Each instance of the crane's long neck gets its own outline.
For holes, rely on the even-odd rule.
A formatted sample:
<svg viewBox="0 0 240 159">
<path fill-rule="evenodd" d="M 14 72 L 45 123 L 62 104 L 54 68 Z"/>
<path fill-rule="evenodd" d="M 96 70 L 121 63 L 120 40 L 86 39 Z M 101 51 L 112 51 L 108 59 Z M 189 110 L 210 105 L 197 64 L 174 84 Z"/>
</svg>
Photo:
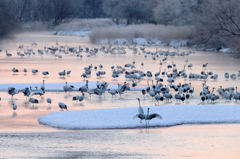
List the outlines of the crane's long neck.
<svg viewBox="0 0 240 159">
<path fill-rule="evenodd" d="M 149 109 L 148 107 L 147 118 L 149 117 Z"/>
<path fill-rule="evenodd" d="M 214 89 L 214 88 L 213 89 L 211 93 L 212 96 Z"/>
</svg>

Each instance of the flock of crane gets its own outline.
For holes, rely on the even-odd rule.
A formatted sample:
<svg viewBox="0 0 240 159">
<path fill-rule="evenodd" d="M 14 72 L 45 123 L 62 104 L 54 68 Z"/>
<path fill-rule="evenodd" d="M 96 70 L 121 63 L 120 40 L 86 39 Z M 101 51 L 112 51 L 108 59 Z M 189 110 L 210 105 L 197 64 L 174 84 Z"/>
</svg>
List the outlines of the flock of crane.
<svg viewBox="0 0 240 159">
<path fill-rule="evenodd" d="M 148 78 L 147 83 L 147 87 L 143 88 L 141 91 L 144 96 L 148 94 L 159 103 L 161 101 L 171 101 L 173 97 L 171 90 L 175 91 L 174 97 L 177 102 L 183 102 L 191 98 L 191 97 L 194 92 L 194 88 L 191 83 L 178 84 L 174 84 L 178 78 L 193 79 L 200 79 L 204 80 L 200 94 L 201 103 L 200 104 L 206 101 L 214 103 L 217 100 L 221 98 L 228 100 L 236 99 L 236 102 L 240 100 L 240 94 L 237 90 L 237 87 L 220 88 L 216 89 L 218 94 L 214 93 L 215 87 L 211 91 L 206 83 L 206 79 L 211 78 L 209 79 L 218 80 L 218 74 L 213 74 L 213 72 L 209 72 L 203 71 L 199 74 L 193 73 L 186 74 L 186 68 L 193 68 L 193 63 L 188 64 L 189 60 L 186 58 L 184 67 L 179 71 L 175 63 L 171 60 L 171 64 L 166 65 L 166 69 L 162 71 L 160 67 L 158 72 L 154 73 L 150 71 L 144 72 L 136 69 L 135 63 L 136 63 L 134 58 L 132 64 L 128 63 L 123 66 L 111 66 L 112 73 L 111 78 L 120 78 L 121 74 L 125 75 L 126 81 L 131 80 L 132 84 L 125 82 L 122 84 L 118 84 L 118 88 L 115 90 L 108 89 L 108 82 L 97 82 L 96 88 L 90 89 L 88 85 L 88 80 L 86 80 L 86 84 L 77 89 L 83 94 L 80 96 L 74 96 L 72 101 L 83 101 L 87 93 L 90 97 L 93 94 L 100 96 L 106 92 L 110 93 L 113 96 L 124 94 L 126 91 L 135 90 L 139 81 L 143 78 Z M 193 51 L 179 52 L 178 47 L 174 52 L 169 51 L 157 50 L 153 52 L 149 51 L 145 51 L 146 47 L 150 47 L 152 45 L 148 44 L 139 47 L 126 44 L 126 46 L 118 46 L 108 45 L 110 46 L 101 45 L 100 48 L 95 48 L 89 49 L 88 47 L 82 48 L 81 46 L 77 47 L 59 46 L 56 40 L 56 47 L 47 48 L 45 44 L 44 50 L 38 49 L 38 53 L 42 55 L 49 52 L 59 58 L 62 58 L 61 53 L 67 54 L 72 53 L 81 58 L 83 57 L 82 52 L 85 52 L 87 57 L 93 56 L 100 52 L 107 54 L 125 54 L 127 53 L 126 49 L 132 50 L 132 54 L 144 55 L 145 58 L 151 56 L 154 61 L 163 56 L 158 64 L 162 67 L 171 56 L 188 56 L 196 52 Z M 17 91 L 14 87 L 9 87 L 8 92 L 12 97 L 21 91 L 26 97 L 30 97 L 29 102 L 34 104 L 39 102 L 36 98 L 32 98 L 32 96 L 37 95 L 41 96 L 45 94 L 45 89 L 44 80 L 40 89 L 32 90 L 32 88 L 25 88 Z M 106 74 L 106 72 L 101 70 L 97 71 L 98 69 L 103 69 L 103 65 L 95 66 L 91 65 L 84 67 L 84 71 L 81 75 L 84 79 L 91 75 L 93 69 L 96 71 L 96 76 L 101 76 Z M 159 114 L 153 114 L 149 115 L 149 108 L 146 116 L 140 107 L 140 98 L 139 101 L 139 114 L 133 117 L 147 120 L 151 120 L 153 118 L 162 118 Z M 23 45 L 19 45 L 19 49 L 24 50 L 24 53 L 17 52 L 17 56 L 22 56 L 34 54 L 33 49 L 26 49 L 26 52 Z M 225 73 L 224 76 L 226 79 L 230 78 L 234 80 L 240 77 L 240 71 L 236 74 Z M 65 92 L 73 91 L 74 86 L 70 84 L 69 86 L 66 81 L 66 85 L 62 87 Z M 65 70 L 58 73 L 59 76 L 65 76 L 70 74 L 71 70 L 65 71 Z M 61 102 L 57 103 L 61 109 L 67 109 L 67 105 Z M 168 86 L 163 84 L 164 76 L 167 77 Z M 43 76 L 50 75 L 48 71 L 42 71 Z M 19 73 L 19 69 L 14 68 L 11 70 L 15 73 Z M 33 69 L 32 72 L 34 74 L 38 73 L 38 69 Z M 52 100 L 48 97 L 47 103 L 51 104 Z M 6 56 L 12 56 L 12 54 L 6 51 Z M 209 65 L 206 63 L 201 66 L 205 68 Z M 17 106 L 13 103 L 13 109 L 16 110 Z M 37 45 L 35 41 L 34 41 L 31 46 Z M 144 62 L 141 62 L 141 66 L 144 67 Z M 27 73 L 26 67 L 23 72 Z M 148 84 L 150 80 L 152 84 Z"/>
</svg>

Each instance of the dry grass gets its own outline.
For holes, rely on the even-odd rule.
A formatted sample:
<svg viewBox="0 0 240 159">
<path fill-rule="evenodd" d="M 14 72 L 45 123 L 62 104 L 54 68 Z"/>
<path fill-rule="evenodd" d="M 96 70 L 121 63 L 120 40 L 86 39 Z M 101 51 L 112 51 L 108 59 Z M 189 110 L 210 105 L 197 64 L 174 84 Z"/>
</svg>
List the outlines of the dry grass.
<svg viewBox="0 0 240 159">
<path fill-rule="evenodd" d="M 106 28 L 97 28 L 93 29 L 90 35 L 90 39 L 92 43 L 96 43 L 98 40 L 103 39 L 114 40 L 112 39 L 123 38 L 127 39 L 132 38 L 144 38 L 149 39 L 156 38 L 161 40 L 165 42 L 167 42 L 172 39 L 190 39 L 193 34 L 194 30 L 194 27 L 190 26 L 178 26 L 180 27 L 172 26 L 159 25 L 147 24 L 142 24 L 140 25 L 131 25 L 124 27 L 119 28 L 116 26 L 114 26 Z"/>
<path fill-rule="evenodd" d="M 59 25 L 54 28 L 55 31 L 90 31 L 95 28 L 102 28 L 111 26 L 116 25 L 111 19 L 109 19 L 105 18 L 107 19 L 82 19 L 74 20 L 68 23 L 64 23 Z"/>
</svg>

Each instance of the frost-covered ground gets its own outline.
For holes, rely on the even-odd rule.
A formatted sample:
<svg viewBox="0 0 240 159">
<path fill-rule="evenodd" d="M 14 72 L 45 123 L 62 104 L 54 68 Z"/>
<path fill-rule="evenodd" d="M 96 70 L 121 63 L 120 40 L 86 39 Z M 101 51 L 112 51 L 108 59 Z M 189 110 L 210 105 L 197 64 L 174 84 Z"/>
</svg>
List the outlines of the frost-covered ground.
<svg viewBox="0 0 240 159">
<path fill-rule="evenodd" d="M 102 109 L 89 110 L 67 111 L 55 112 L 38 118 L 40 124 L 48 125 L 53 127 L 67 129 L 94 129 L 117 128 L 137 128 L 146 127 L 144 120 L 141 124 L 139 119 L 132 119 L 138 112 L 138 107 L 133 107 L 129 108 Z M 154 118 L 150 122 L 150 127 L 161 127 L 178 125 L 185 124 L 202 124 L 225 123 L 240 123 L 240 118 L 239 114 L 240 110 L 240 105 L 173 105 L 167 106 L 157 106 L 143 107 L 145 114 L 147 113 L 147 108 L 150 108 L 150 114 L 157 113 L 162 116 L 162 120 Z"/>
<path fill-rule="evenodd" d="M 51 34 L 55 35 L 64 36 L 77 36 L 84 37 L 88 37 L 91 32 L 92 31 L 55 31 Z"/>
</svg>

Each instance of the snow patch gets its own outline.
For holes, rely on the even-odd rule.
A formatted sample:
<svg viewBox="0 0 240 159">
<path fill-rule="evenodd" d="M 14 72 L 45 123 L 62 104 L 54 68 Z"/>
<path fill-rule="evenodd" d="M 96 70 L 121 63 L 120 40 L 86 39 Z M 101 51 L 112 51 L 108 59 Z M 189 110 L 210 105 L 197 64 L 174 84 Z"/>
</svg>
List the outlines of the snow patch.
<svg viewBox="0 0 240 159">
<path fill-rule="evenodd" d="M 40 124 L 48 125 L 53 127 L 67 129 L 93 129 L 116 128 L 140 128 L 145 127 L 145 120 L 141 124 L 139 119 L 132 119 L 138 112 L 138 106 L 134 107 L 128 108 L 102 109 L 86 110 L 71 111 L 67 111 L 55 112 L 38 118 Z M 171 105 L 166 106 L 157 106 L 143 107 L 145 113 L 146 115 L 147 108 L 150 108 L 149 114 L 156 113 L 161 115 L 163 119 L 161 120 L 154 118 L 149 122 L 151 127 L 161 127 L 178 125 L 185 124 L 200 124 L 223 123 L 240 123 L 240 118 L 239 114 L 240 110 L 240 107 L 235 105 Z"/>
<path fill-rule="evenodd" d="M 147 44 L 148 41 L 144 38 L 134 38 L 132 39 L 133 43 L 140 45 Z"/>
<path fill-rule="evenodd" d="M 148 39 L 142 38 L 134 38 L 128 39 L 122 38 L 118 38 L 116 39 L 109 40 L 107 39 L 99 39 L 97 43 L 104 44 L 110 43 L 111 44 L 122 44 L 126 43 L 133 44 L 141 45 L 145 44 L 145 45 L 149 44 L 154 45 L 168 45 L 162 41 L 161 40 L 156 38 L 147 40 Z M 176 46 L 174 47 L 179 46 L 177 47 L 183 46 L 187 46 L 188 40 L 171 40 L 169 44 L 169 46 Z"/>
<path fill-rule="evenodd" d="M 107 39 L 99 39 L 97 43 L 101 44 L 105 44 L 109 43 L 109 40 Z"/>
<path fill-rule="evenodd" d="M 187 46 L 187 44 L 188 40 L 171 40 L 169 44 L 169 46 L 176 46 L 174 47 L 179 46 L 177 47 L 183 46 Z"/>
<path fill-rule="evenodd" d="M 64 36 L 68 35 L 66 36 L 77 36 L 84 37 L 88 37 L 91 32 L 92 31 L 55 31 L 51 34 L 55 35 Z"/>
<path fill-rule="evenodd" d="M 229 52 L 233 52 L 232 49 L 228 48 L 225 48 L 221 49 L 218 51 L 226 53 Z"/>
</svg>

